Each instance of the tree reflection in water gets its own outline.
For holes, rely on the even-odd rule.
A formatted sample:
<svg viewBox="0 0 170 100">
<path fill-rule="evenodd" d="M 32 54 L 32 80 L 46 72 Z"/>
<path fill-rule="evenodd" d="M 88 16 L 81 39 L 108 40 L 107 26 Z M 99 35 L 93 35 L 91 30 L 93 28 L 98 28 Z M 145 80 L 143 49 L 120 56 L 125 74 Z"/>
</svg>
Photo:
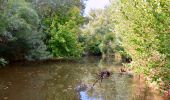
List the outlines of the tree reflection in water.
<svg viewBox="0 0 170 100">
<path fill-rule="evenodd" d="M 0 100 L 3 100 L 3 98 L 8 98 L 8 100 L 167 100 L 161 98 L 154 94 L 155 93 L 144 86 L 142 86 L 143 82 L 139 85 L 140 81 L 137 77 L 135 82 L 134 79 L 135 77 L 131 78 L 125 74 L 121 75 L 117 73 L 122 66 L 118 64 L 112 60 L 106 61 L 100 60 L 97 56 L 96 58 L 92 57 L 82 59 L 80 62 L 53 62 L 39 63 L 33 64 L 35 63 L 23 64 L 17 64 L 11 65 L 8 69 L 8 67 L 0 70 Z M 108 79 L 104 79 L 101 84 L 101 82 L 96 83 L 94 87 L 91 88 L 96 79 L 95 73 L 103 71 L 103 70 L 107 70 L 113 74 Z M 78 89 L 76 88 L 81 85 L 83 86 Z M 10 85 L 8 86 L 8 82 Z"/>
</svg>

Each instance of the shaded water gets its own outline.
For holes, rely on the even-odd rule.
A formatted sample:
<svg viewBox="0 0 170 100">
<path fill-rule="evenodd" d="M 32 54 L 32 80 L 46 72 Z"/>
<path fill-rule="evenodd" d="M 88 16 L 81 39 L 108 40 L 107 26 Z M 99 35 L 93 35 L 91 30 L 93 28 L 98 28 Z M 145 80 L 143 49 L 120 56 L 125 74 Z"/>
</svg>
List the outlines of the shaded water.
<svg viewBox="0 0 170 100">
<path fill-rule="evenodd" d="M 130 77 L 127 75 L 122 75 L 118 74 L 119 68 L 122 66 L 112 61 L 105 62 L 99 59 L 94 57 L 90 58 L 85 58 L 78 62 L 49 62 L 42 63 L 26 64 L 20 63 L 11 65 L 8 67 L 0 69 L 0 100 L 164 100 L 162 97 L 152 91 L 141 83 L 139 79 Z M 96 79 L 96 73 L 104 69 L 107 69 L 113 73 L 109 79 L 104 79 L 102 83 L 98 82 L 93 88 L 91 88 Z M 79 90 L 75 87 L 77 87 L 82 84 L 85 84 L 88 88 L 83 90 Z"/>
</svg>

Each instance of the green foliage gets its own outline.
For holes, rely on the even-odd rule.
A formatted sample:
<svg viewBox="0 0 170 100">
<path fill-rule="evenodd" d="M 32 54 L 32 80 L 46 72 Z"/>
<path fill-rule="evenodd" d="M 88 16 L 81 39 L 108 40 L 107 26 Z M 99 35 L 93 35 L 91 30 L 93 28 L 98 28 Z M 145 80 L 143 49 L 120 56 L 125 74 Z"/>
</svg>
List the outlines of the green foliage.
<svg viewBox="0 0 170 100">
<path fill-rule="evenodd" d="M 0 54 L 5 58 L 9 60 L 21 60 L 26 58 L 31 60 L 34 59 L 43 59 L 49 55 L 46 51 L 46 47 L 43 42 L 42 39 L 43 35 L 38 30 L 39 23 L 39 19 L 37 13 L 33 9 L 28 6 L 30 5 L 23 1 L 23 2 L 24 3 L 13 0 L 15 1 L 10 0 L 12 1 L 9 1 L 8 6 L 5 8 L 3 16 L 4 19 L 1 19 L 2 22 L 5 18 L 6 25 L 5 23 L 3 27 L 1 27 L 1 34 L 2 42 L 0 45 L 1 51 L 0 49 Z"/>
<path fill-rule="evenodd" d="M 53 19 L 46 17 L 43 21 L 45 27 L 44 31 L 47 35 L 46 43 L 48 47 L 48 49 L 52 54 L 53 56 L 58 57 L 80 57 L 82 50 L 80 43 L 78 41 L 78 34 L 79 36 L 81 32 L 79 28 L 79 25 L 81 25 L 83 21 L 83 17 L 80 14 L 80 9 L 75 6 L 71 6 L 69 9 L 69 10 L 63 6 L 62 10 L 66 11 L 65 12 L 58 10 L 52 18 Z M 64 10 L 66 10 L 67 9 L 67 11 Z"/>
<path fill-rule="evenodd" d="M 106 33 L 103 38 L 101 43 L 99 47 L 100 47 L 100 49 L 104 56 L 105 53 L 106 55 L 109 54 L 107 55 L 115 53 L 116 48 L 116 44 L 114 42 L 115 39 L 114 34 L 112 34 Z"/>
<path fill-rule="evenodd" d="M 51 17 L 57 14 L 55 13 L 57 12 L 59 13 L 60 12 L 64 13 L 68 11 L 69 9 L 73 7 L 77 7 L 80 11 L 81 14 L 83 14 L 85 7 L 85 1 L 88 1 L 86 0 L 25 0 L 30 3 L 31 3 L 34 9 L 36 9 L 36 10 L 40 17 L 45 18 L 47 18 L 51 16 Z"/>
<path fill-rule="evenodd" d="M 87 36 L 87 37 L 85 41 L 85 51 L 92 55 L 101 55 L 101 51 L 99 47 L 99 46 L 101 43 L 101 37 L 96 35 L 94 36 Z"/>
<path fill-rule="evenodd" d="M 118 33 L 122 40 L 121 44 L 127 54 L 128 54 L 132 57 L 133 61 L 130 65 L 132 69 L 136 71 L 137 72 L 144 73 L 148 78 L 157 82 L 163 81 L 164 83 L 168 83 L 170 79 L 169 75 L 170 73 L 169 62 L 170 62 L 169 58 L 170 48 L 169 50 L 170 29 L 169 24 L 170 26 L 170 4 L 169 0 L 143 0 L 145 1 L 139 0 L 123 0 L 119 1 L 113 1 L 111 6 L 109 7 L 111 8 L 115 8 L 112 15 L 112 20 L 116 21 L 115 26 L 115 32 Z"/>
<path fill-rule="evenodd" d="M 116 40 L 115 33 L 111 32 L 113 31 L 113 23 L 111 23 L 110 18 L 110 13 L 106 13 L 111 9 L 105 9 L 104 11 L 100 10 L 92 10 L 89 16 L 88 15 L 89 22 L 85 27 L 83 30 L 83 34 L 86 34 L 83 36 L 86 36 L 85 45 L 85 51 L 91 53 L 89 54 L 100 55 L 107 55 L 107 56 L 115 53 L 116 45 L 118 45 L 118 42 Z"/>
<path fill-rule="evenodd" d="M 51 37 L 49 41 L 49 48 L 54 56 L 59 57 L 79 57 L 81 52 L 81 47 L 77 40 L 76 35 L 74 32 L 71 31 L 73 31 L 72 28 L 71 28 L 74 22 L 72 21 L 67 22 L 67 25 L 63 26 L 65 25 L 59 25 L 58 27 L 58 31 L 54 31 L 55 27 L 54 26 L 54 30 L 52 27 L 51 33 Z"/>
<path fill-rule="evenodd" d="M 45 59 L 50 57 L 49 51 L 53 55 L 56 57 L 79 57 L 82 51 L 82 47 L 78 41 L 78 37 L 81 32 L 79 26 L 83 23 L 84 19 L 81 15 L 84 9 L 84 0 L 11 0 L 5 1 L 1 0 L 0 3 L 0 40 L 0 55 L 4 58 L 10 61 L 13 60 L 21 60 L 25 59 L 32 60 Z M 49 52 L 46 51 L 48 47 Z"/>
</svg>

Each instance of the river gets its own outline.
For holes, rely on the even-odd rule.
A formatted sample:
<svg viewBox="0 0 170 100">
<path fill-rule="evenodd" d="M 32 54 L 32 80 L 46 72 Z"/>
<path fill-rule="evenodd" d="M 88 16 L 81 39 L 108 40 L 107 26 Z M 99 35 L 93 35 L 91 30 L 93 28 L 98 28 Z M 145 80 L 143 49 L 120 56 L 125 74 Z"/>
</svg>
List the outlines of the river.
<svg viewBox="0 0 170 100">
<path fill-rule="evenodd" d="M 138 76 L 132 76 L 124 74 L 123 75 L 119 74 L 119 70 L 122 66 L 121 64 L 112 60 L 108 61 L 103 61 L 97 57 L 86 57 L 77 62 L 73 61 L 59 61 L 55 62 L 53 61 L 33 63 L 16 63 L 0 69 L 0 100 L 167 100 L 162 97 L 156 92 L 155 92 L 145 85 L 145 82 L 141 80 Z M 108 79 L 104 79 L 102 82 L 98 81 L 93 88 L 92 84 L 96 81 L 96 74 L 103 70 L 108 70 L 112 72 L 112 75 Z M 84 89 L 79 89 L 78 86 L 83 85 L 87 87 Z"/>
</svg>

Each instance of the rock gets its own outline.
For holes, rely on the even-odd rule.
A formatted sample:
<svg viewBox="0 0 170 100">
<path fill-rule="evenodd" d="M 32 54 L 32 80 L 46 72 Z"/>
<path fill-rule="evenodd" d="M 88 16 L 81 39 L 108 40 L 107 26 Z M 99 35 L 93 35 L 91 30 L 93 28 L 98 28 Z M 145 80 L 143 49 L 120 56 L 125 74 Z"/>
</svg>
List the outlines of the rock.
<svg viewBox="0 0 170 100">
<path fill-rule="evenodd" d="M 8 89 L 8 87 L 4 87 L 4 90 Z"/>
<path fill-rule="evenodd" d="M 9 98 L 7 97 L 3 97 L 4 100 L 7 100 Z"/>
</svg>

